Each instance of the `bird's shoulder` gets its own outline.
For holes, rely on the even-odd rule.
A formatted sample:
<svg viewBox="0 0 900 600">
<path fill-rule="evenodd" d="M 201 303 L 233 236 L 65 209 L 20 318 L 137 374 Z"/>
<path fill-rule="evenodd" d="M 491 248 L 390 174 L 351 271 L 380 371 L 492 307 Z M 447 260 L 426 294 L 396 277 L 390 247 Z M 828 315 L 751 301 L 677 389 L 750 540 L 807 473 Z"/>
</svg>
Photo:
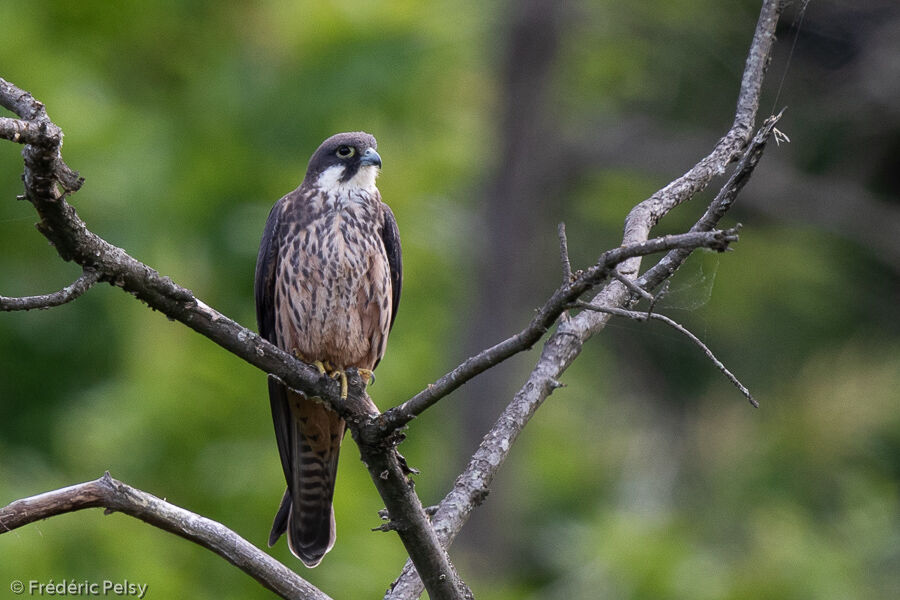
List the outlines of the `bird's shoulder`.
<svg viewBox="0 0 900 600">
<path fill-rule="evenodd" d="M 322 192 L 317 188 L 304 182 L 302 185 L 285 195 L 276 203 L 275 211 L 277 211 L 280 228 L 305 228 L 319 216 L 320 211 L 319 207 L 321 203 L 316 201 Z"/>
</svg>

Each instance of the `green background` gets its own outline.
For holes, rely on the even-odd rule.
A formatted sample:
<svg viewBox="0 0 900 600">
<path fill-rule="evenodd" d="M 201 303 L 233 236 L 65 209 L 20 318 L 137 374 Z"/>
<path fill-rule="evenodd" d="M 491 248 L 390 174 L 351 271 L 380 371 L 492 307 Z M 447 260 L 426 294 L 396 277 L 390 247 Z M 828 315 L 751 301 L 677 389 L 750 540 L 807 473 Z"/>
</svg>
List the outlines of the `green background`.
<svg viewBox="0 0 900 600">
<path fill-rule="evenodd" d="M 569 3 L 544 94 L 553 142 L 536 133 L 532 143 L 559 148 L 560 194 L 548 194 L 540 211 L 521 210 L 531 229 L 508 256 L 489 256 L 491 183 L 503 167 L 505 127 L 539 128 L 508 113 L 503 74 L 515 4 L 488 2 L 82 2 L 0 2 L 0 75 L 34 94 L 65 133 L 64 157 L 87 181 L 72 201 L 90 229 L 190 289 L 211 306 L 253 327 L 252 278 L 259 236 L 271 204 L 301 181 L 309 155 L 334 132 L 363 129 L 376 135 L 385 166 L 378 186 L 397 216 L 403 240 L 405 281 L 401 309 L 371 396 L 383 409 L 403 401 L 477 350 L 477 322 L 499 321 L 507 335 L 522 327 L 559 281 L 555 223 L 565 219 L 576 269 L 619 241 L 627 209 L 694 164 L 728 128 L 759 4 L 746 0 Z M 786 14 L 761 111 L 790 106 L 781 126 L 793 143 L 770 148 L 727 224 L 745 224 L 732 254 L 697 253 L 677 276 L 659 308 L 698 334 L 756 395 L 763 407 L 754 411 L 688 340 L 661 325 L 615 321 L 589 345 L 516 445 L 485 504 L 450 553 L 478 598 L 742 598 L 895 598 L 900 590 L 900 371 L 897 172 L 900 120 L 888 70 L 900 13 L 891 2 L 812 2 L 798 38 Z M 224 524 L 263 547 L 283 488 L 262 373 L 115 289 L 101 284 L 73 303 L 47 311 L 0 313 L 0 503 L 99 477 L 103 472 Z M 125 516 L 92 509 L 43 521 L 0 536 L 0 598 L 12 580 L 123 580 L 149 585 L 148 598 L 268 598 L 271 594 L 211 552 Z M 381 504 L 350 440 L 345 443 L 335 498 L 339 542 L 318 569 L 305 570 L 281 542 L 270 552 L 336 599 L 378 597 L 398 573 L 406 554 L 394 534 L 372 533 Z M 418 469 L 417 490 L 426 504 L 437 503 L 538 355 L 533 351 L 492 375 L 493 402 L 478 400 L 479 378 L 413 423 L 401 450 Z M 0 294 L 18 296 L 55 291 L 78 276 L 33 228 L 34 210 L 20 201 L 21 148 L 4 141 L 0 146 Z M 523 269 L 532 276 L 501 305 L 486 303 L 494 273 Z M 659 233 L 681 231 L 700 215 L 709 193 L 667 217 Z M 796 38 L 796 50 L 778 97 L 788 51 Z M 624 131 L 621 146 L 608 144 L 612 130 Z"/>
</svg>

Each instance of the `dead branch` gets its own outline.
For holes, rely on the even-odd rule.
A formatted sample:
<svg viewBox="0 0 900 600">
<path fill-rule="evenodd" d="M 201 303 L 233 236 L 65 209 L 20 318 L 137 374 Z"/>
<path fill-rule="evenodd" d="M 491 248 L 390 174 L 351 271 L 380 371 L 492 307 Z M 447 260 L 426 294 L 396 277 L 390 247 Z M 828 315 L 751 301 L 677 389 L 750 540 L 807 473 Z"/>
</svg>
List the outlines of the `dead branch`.
<svg viewBox="0 0 900 600">
<path fill-rule="evenodd" d="M 650 312 L 641 312 L 612 307 L 596 306 L 582 301 L 578 301 L 572 304 L 575 307 L 607 313 L 614 316 L 620 316 L 639 321 L 658 320 L 668 325 L 684 335 L 702 350 L 718 369 L 748 400 L 754 407 L 759 408 L 759 404 L 753 397 L 747 387 L 742 384 L 737 378 L 712 352 L 700 339 L 686 328 L 669 317 L 661 314 Z"/>
<path fill-rule="evenodd" d="M 603 329 L 611 315 L 593 311 L 584 311 L 575 317 L 560 323 L 556 332 L 545 342 L 540 358 L 527 380 L 487 434 L 451 490 L 441 502 L 432 522 L 441 542 L 447 545 L 451 543 L 472 512 L 486 497 L 492 481 L 524 426 L 551 393 L 559 387 L 559 378 L 580 353 L 584 343 Z M 775 38 L 775 30 L 783 7 L 781 0 L 764 0 L 743 73 L 733 125 L 712 151 L 687 172 L 635 207 L 626 218 L 623 246 L 648 239 L 650 229 L 670 211 L 706 188 L 713 178 L 725 172 L 728 165 L 743 155 L 752 138 L 764 77 Z M 386 600 L 417 599 L 423 590 L 413 565 L 408 561 L 386 595 Z M 611 281 L 589 302 L 596 306 L 621 308 L 628 304 L 632 295 L 628 287 L 617 281 Z M 640 257 L 632 257 L 616 267 L 622 275 L 634 279 L 639 271 Z M 736 170 L 750 175 L 758 162 L 758 157 Z M 771 130 L 764 128 L 759 132 L 763 139 L 757 148 L 760 155 Z M 640 282 L 635 282 L 646 290 L 650 287 Z M 743 184 L 734 188 L 735 196 Z"/>
<path fill-rule="evenodd" d="M 59 291 L 49 294 L 17 298 L 0 296 L 0 311 L 26 311 L 36 309 L 45 309 L 57 306 L 73 301 L 82 295 L 100 279 L 100 273 L 87 267 L 76 281 Z"/>
<path fill-rule="evenodd" d="M 715 227 L 733 204 L 737 196 L 751 176 L 761 158 L 767 143 L 783 113 L 779 113 L 768 118 L 753 138 L 731 176 L 715 197 L 699 220 L 692 226 L 691 231 L 707 231 Z M 635 281 L 637 285 L 647 290 L 654 289 L 673 274 L 690 255 L 679 248 L 670 252 L 655 265 Z"/>
<path fill-rule="evenodd" d="M 106 509 L 105 514 L 121 512 L 193 542 L 217 554 L 255 579 L 262 585 L 285 599 L 302 600 L 330 600 L 330 597 L 270 556 L 228 528 L 219 523 L 176 506 L 146 492 L 139 490 L 112 478 L 108 472 L 99 479 L 18 500 L 0 509 L 0 533 L 5 533 L 30 523 L 57 515 L 84 509 L 101 507 Z"/>
<path fill-rule="evenodd" d="M 565 222 L 560 222 L 558 226 L 558 236 L 560 248 L 560 260 L 563 276 L 563 284 L 567 283 L 572 280 L 573 275 L 569 256 Z"/>
<path fill-rule="evenodd" d="M 694 233 L 670 235 L 619 247 L 604 252 L 595 265 L 583 271 L 571 281 L 559 287 L 536 313 L 531 322 L 525 329 L 468 359 L 406 402 L 385 412 L 380 421 L 387 430 L 393 430 L 406 424 L 416 416 L 474 377 L 517 353 L 531 348 L 549 329 L 569 304 L 587 291 L 605 281 L 615 267 L 636 256 L 644 256 L 676 248 L 691 251 L 701 247 L 722 251 L 727 249 L 729 243 L 737 241 L 737 229 L 712 231 L 710 235 L 699 236 Z"/>
</svg>

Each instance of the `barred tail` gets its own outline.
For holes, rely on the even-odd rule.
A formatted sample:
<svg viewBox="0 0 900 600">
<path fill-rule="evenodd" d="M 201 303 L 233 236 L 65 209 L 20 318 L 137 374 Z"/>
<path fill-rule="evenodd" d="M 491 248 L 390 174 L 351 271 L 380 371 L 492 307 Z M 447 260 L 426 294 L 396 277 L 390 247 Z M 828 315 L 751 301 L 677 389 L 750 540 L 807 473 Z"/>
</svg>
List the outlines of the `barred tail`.
<svg viewBox="0 0 900 600">
<path fill-rule="evenodd" d="M 336 538 L 336 529 L 332 504 L 340 446 L 346 424 L 332 411 L 319 403 L 301 397 L 292 406 L 294 419 L 297 429 L 293 438 L 296 442 L 291 450 L 292 473 L 269 537 L 270 547 L 286 531 L 290 551 L 308 567 L 315 567 L 333 546 Z"/>
</svg>

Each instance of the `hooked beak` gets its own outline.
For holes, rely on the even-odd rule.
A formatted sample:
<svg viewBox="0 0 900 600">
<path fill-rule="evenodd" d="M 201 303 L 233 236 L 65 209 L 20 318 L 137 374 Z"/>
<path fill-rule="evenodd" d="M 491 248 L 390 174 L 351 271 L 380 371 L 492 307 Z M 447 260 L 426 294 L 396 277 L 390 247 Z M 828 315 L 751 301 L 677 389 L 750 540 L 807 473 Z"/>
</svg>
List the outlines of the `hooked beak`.
<svg viewBox="0 0 900 600">
<path fill-rule="evenodd" d="M 360 166 L 370 166 L 374 165 L 381 169 L 382 163 L 380 155 L 376 152 L 374 148 L 368 148 L 363 154 L 360 159 Z"/>
</svg>

